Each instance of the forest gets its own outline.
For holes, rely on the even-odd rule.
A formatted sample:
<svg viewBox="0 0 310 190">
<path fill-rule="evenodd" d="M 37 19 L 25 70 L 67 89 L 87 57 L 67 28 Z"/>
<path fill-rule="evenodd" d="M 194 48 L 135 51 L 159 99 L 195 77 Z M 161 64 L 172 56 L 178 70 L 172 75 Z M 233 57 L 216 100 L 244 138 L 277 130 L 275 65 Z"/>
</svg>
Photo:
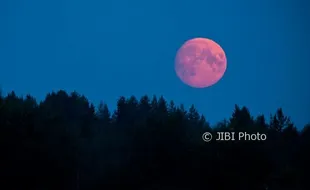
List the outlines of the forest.
<svg viewBox="0 0 310 190">
<path fill-rule="evenodd" d="M 21 97 L 12 92 L 0 96 L 0 189 L 7 190 L 29 189 L 36 190 L 95 190 L 100 189 L 171 190 L 177 189 L 186 190 L 309 190 L 310 148 L 310 124 L 297 128 L 281 108 L 274 110 L 274 114 L 266 116 L 262 115 L 253 117 L 247 108 L 236 105 L 232 110 L 230 118 L 224 119 L 212 127 L 208 122 L 208 117 L 199 113 L 193 104 L 189 109 L 185 109 L 183 104 L 177 105 L 172 101 L 167 102 L 163 97 L 150 96 L 145 95 L 138 100 L 135 96 L 127 97 L 120 97 L 116 103 L 117 107 L 112 112 L 104 102 L 94 105 L 84 96 L 76 92 L 68 92 L 61 90 L 46 95 L 45 99 L 39 102 L 31 95 Z M 202 140 L 202 133 L 207 132 L 230 132 L 266 133 L 267 139 L 263 141 L 214 141 L 206 142 Z"/>
</svg>

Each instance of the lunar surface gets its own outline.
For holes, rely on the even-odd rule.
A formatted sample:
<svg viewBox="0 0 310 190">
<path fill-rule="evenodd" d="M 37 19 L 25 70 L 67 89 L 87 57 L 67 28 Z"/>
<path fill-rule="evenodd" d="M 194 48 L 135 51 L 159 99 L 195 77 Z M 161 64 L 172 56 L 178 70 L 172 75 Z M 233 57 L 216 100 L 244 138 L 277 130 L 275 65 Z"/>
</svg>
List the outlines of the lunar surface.
<svg viewBox="0 0 310 190">
<path fill-rule="evenodd" d="M 195 38 L 185 42 L 178 51 L 175 60 L 175 70 L 177 74 L 181 81 L 190 86 L 196 88 L 203 88 L 211 86 L 218 82 L 223 76 L 226 70 L 227 66 L 227 61 L 225 53 L 223 49 L 215 42 L 209 39 L 203 38 Z"/>
</svg>

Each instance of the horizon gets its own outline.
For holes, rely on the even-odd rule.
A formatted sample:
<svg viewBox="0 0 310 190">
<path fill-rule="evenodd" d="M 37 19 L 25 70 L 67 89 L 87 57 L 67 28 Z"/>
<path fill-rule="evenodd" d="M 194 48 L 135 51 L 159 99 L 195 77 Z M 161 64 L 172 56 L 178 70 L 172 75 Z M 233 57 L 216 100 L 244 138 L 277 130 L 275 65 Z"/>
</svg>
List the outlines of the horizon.
<svg viewBox="0 0 310 190">
<path fill-rule="evenodd" d="M 24 98 L 28 95 L 32 96 L 36 101 L 38 104 L 42 103 L 45 99 L 46 95 L 53 93 L 58 93 L 56 92 L 62 91 L 66 92 L 69 96 L 74 92 L 78 93 L 81 97 L 82 96 L 86 97 L 89 103 L 95 106 L 95 110 L 97 113 L 98 109 L 98 106 L 102 103 L 107 105 L 110 112 L 111 116 L 115 113 L 117 104 L 117 99 L 118 101 L 120 97 L 124 97 L 127 99 L 126 100 L 133 96 L 139 101 L 141 97 L 146 96 L 150 97 L 150 102 L 154 96 L 158 99 L 162 96 L 165 100 L 168 108 L 170 102 L 173 101 L 176 107 L 178 107 L 183 104 L 184 107 L 187 112 L 191 106 L 194 105 L 196 109 L 200 116 L 204 116 L 206 120 L 210 125 L 210 127 L 214 128 L 215 127 L 220 123 L 225 121 L 229 122 L 229 119 L 233 116 L 231 115 L 237 105 L 239 108 L 246 107 L 249 112 L 253 118 L 254 120 L 259 116 L 263 115 L 267 124 L 271 123 L 270 117 L 274 115 L 278 109 L 282 109 L 284 113 L 291 121 L 298 130 L 300 133 L 304 128 L 304 127 L 310 124 L 310 122 L 306 122 L 305 124 L 301 126 L 297 126 L 294 121 L 289 114 L 288 116 L 285 109 L 284 111 L 283 108 L 279 107 L 275 110 L 273 112 L 271 111 L 268 115 L 263 113 L 261 114 L 253 115 L 250 108 L 245 105 L 240 105 L 236 104 L 232 107 L 230 115 L 218 121 L 212 122 L 210 122 L 210 118 L 199 110 L 196 105 L 192 104 L 186 106 L 182 103 L 177 103 L 172 99 L 167 99 L 162 95 L 149 95 L 145 94 L 138 97 L 133 95 L 127 96 L 119 96 L 115 101 L 113 105 L 114 106 L 110 106 L 111 102 L 105 102 L 104 100 L 100 100 L 100 101 L 95 103 L 88 99 L 87 95 L 79 93 L 80 92 L 74 91 L 70 91 L 70 92 L 63 89 L 59 89 L 61 90 L 54 90 L 50 92 L 46 93 L 45 97 L 41 99 L 38 99 L 30 94 L 20 95 L 16 94 L 16 96 Z M 3 92 L 0 87 L 0 95 L 7 95 L 13 91 L 3 94 Z"/>
</svg>

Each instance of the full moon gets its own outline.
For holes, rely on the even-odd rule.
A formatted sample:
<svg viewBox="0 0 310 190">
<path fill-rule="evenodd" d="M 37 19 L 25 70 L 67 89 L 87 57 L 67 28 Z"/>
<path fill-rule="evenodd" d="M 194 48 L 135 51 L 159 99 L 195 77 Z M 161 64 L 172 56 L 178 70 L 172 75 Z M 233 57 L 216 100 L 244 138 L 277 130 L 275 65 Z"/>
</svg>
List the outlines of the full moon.
<svg viewBox="0 0 310 190">
<path fill-rule="evenodd" d="M 227 61 L 225 53 L 221 46 L 212 40 L 205 38 L 195 38 L 185 42 L 178 51 L 175 60 L 175 70 L 177 75 L 181 80 L 181 81 L 190 86 L 196 88 L 202 88 L 209 87 L 217 83 L 223 76 L 226 70 L 227 66 Z"/>
</svg>

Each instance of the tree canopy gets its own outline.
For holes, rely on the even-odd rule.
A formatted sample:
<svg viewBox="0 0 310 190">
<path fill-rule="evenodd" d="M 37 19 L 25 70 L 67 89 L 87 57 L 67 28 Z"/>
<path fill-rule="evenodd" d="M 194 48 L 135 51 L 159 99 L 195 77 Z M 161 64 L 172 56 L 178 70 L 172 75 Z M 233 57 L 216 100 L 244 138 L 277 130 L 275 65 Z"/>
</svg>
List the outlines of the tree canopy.
<svg viewBox="0 0 310 190">
<path fill-rule="evenodd" d="M 200 114 L 193 104 L 187 111 L 182 104 L 177 106 L 173 101 L 168 102 L 162 97 L 150 97 L 146 95 L 138 99 L 133 96 L 127 98 L 122 96 L 117 100 L 117 108 L 113 112 L 103 101 L 97 106 L 90 103 L 86 97 L 75 92 L 69 93 L 62 91 L 48 93 L 46 98 L 40 102 L 30 95 L 19 97 L 13 92 L 5 96 L 0 94 L 0 189 L 64 189 L 68 190 L 97 189 L 126 189 L 130 188 L 141 189 L 197 189 L 218 190 L 223 189 L 250 190 L 310 189 L 307 175 L 310 168 L 310 124 L 299 130 L 281 108 L 275 111 L 268 123 L 264 115 L 253 117 L 247 108 L 236 105 L 230 118 L 220 121 L 214 126 L 210 126 L 207 116 Z M 266 141 L 216 141 L 206 142 L 201 138 L 204 131 L 213 133 L 224 132 L 242 132 L 267 134 Z"/>
</svg>

